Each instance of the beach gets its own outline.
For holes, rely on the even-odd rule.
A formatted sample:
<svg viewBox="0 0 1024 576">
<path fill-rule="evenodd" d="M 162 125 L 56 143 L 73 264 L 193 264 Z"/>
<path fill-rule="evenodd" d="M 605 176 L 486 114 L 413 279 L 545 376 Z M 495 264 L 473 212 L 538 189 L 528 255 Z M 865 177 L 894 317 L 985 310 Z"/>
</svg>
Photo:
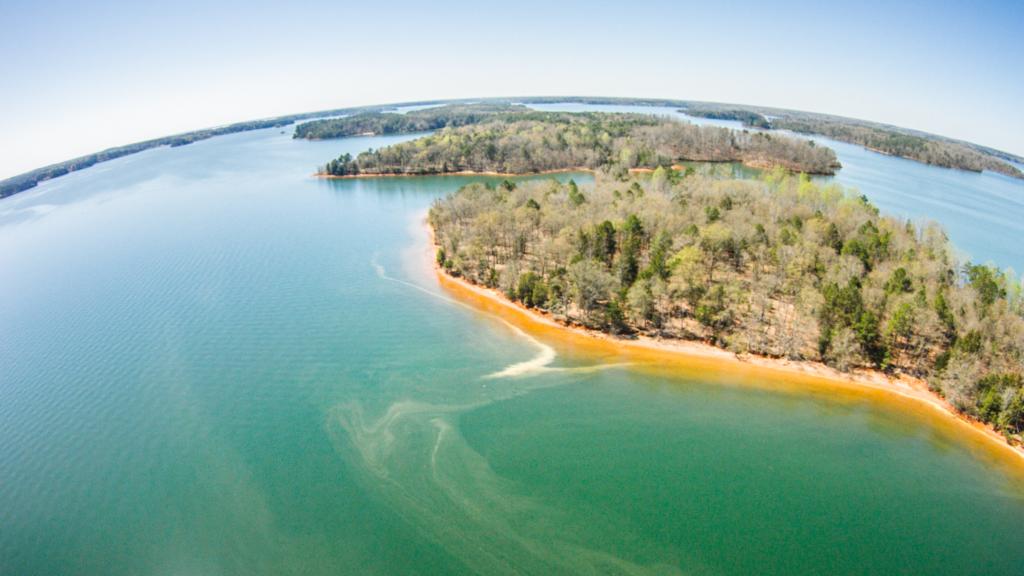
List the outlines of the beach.
<svg viewBox="0 0 1024 576">
<path fill-rule="evenodd" d="M 547 339 L 556 339 L 585 351 L 635 360 L 641 366 L 675 369 L 704 374 L 719 373 L 740 376 L 764 386 L 789 389 L 808 387 L 872 396 L 884 400 L 897 400 L 901 407 L 912 409 L 920 415 L 936 417 L 1005 456 L 1011 456 L 1016 465 L 1024 467 L 1024 448 L 1010 444 L 1005 437 L 992 428 L 958 411 L 942 397 L 930 390 L 925 380 L 905 375 L 893 376 L 880 371 L 861 368 L 845 373 L 818 361 L 798 360 L 736 353 L 699 341 L 651 338 L 643 335 L 625 338 L 578 326 L 568 325 L 549 314 L 509 300 L 500 292 L 449 274 L 433 258 L 437 248 L 432 227 L 424 220 L 422 225 L 426 241 L 424 255 L 428 258 L 441 286 L 454 297 L 481 311 L 496 315 L 531 334 Z"/>
</svg>

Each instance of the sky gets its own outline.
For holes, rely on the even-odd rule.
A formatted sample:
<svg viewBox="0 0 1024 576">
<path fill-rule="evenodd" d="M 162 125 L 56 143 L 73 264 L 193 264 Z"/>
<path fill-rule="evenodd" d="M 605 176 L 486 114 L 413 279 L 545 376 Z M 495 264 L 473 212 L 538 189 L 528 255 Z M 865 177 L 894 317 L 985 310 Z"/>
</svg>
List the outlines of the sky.
<svg viewBox="0 0 1024 576">
<path fill-rule="evenodd" d="M 331 108 L 419 100 L 492 96 L 571 95 L 652 97 L 754 104 L 836 114 L 889 123 L 959 138 L 1024 155 L 1024 2 L 863 1 L 701 2 L 633 0 L 629 2 L 362 1 L 220 2 L 204 0 L 165 2 L 0 0 L 0 178 L 116 145 L 238 121 Z"/>
</svg>

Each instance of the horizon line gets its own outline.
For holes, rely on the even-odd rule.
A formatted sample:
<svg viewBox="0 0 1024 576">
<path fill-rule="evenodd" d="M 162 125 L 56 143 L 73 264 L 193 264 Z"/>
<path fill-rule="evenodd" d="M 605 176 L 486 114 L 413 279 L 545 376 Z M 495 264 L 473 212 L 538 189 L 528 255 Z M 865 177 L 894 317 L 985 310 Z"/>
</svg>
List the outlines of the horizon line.
<svg viewBox="0 0 1024 576">
<path fill-rule="evenodd" d="M 39 183 L 90 167 L 96 164 L 163 146 L 180 146 L 222 135 L 284 126 L 304 120 L 317 120 L 329 116 L 364 111 L 387 111 L 381 109 L 414 106 L 468 102 L 500 101 L 529 103 L 539 100 L 552 100 L 549 103 L 599 101 L 591 103 L 597 105 L 619 101 L 631 101 L 643 106 L 679 106 L 684 108 L 691 104 L 707 104 L 818 115 L 900 130 L 933 137 L 946 141 L 979 147 L 1011 157 L 1018 163 L 1024 163 L 1024 156 L 979 143 L 925 131 L 877 121 L 828 113 L 743 103 L 646 97 L 559 95 L 534 95 L 530 96 L 498 96 L 430 99 L 360 105 L 265 117 L 204 127 L 153 138 L 122 144 L 38 167 L 0 180 L 0 200 L 31 188 Z M 86 161 L 94 156 L 125 151 L 109 158 L 97 160 L 78 168 L 72 167 L 62 173 L 49 177 L 44 177 L 25 187 L 4 195 L 2 189 L 7 185 L 17 185 L 17 181 L 30 177 L 42 171 L 57 169 L 79 160 Z M 173 140 L 193 138 L 185 142 L 177 143 Z M 245 127 L 251 124 L 261 124 L 257 126 Z M 126 150 L 134 147 L 141 147 L 134 150 Z"/>
</svg>

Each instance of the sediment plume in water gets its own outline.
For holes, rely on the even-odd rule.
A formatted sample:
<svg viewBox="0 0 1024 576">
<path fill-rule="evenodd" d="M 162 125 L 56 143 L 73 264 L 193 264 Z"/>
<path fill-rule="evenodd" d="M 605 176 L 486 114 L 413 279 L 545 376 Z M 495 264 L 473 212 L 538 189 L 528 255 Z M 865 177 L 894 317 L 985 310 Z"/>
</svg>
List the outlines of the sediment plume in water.
<svg viewBox="0 0 1024 576">
<path fill-rule="evenodd" d="M 494 379 L 526 376 L 555 371 L 560 372 L 570 371 L 579 372 L 586 372 L 603 369 L 625 366 L 625 363 L 613 363 L 581 367 L 554 367 L 550 366 L 558 356 L 554 348 L 540 341 L 506 320 L 496 316 L 491 316 L 537 349 L 537 354 L 530 359 L 512 364 L 485 376 L 486 379 Z M 464 303 L 432 291 L 415 283 L 388 275 L 386 269 L 379 262 L 375 254 L 370 264 L 381 279 L 411 288 L 448 303 L 476 311 L 476 309 Z"/>
<path fill-rule="evenodd" d="M 337 451 L 356 473 L 367 490 L 375 492 L 396 515 L 474 571 L 491 574 L 552 573 L 678 574 L 677 568 L 663 565 L 645 566 L 584 545 L 584 541 L 616 541 L 630 536 L 611 519 L 579 517 L 571 520 L 557 505 L 521 492 L 516 483 L 500 476 L 463 438 L 457 424 L 461 414 L 548 387 L 564 385 L 578 380 L 564 378 L 565 372 L 584 378 L 591 372 L 616 365 L 558 368 L 550 366 L 557 357 L 555 350 L 500 318 L 501 322 L 537 349 L 536 356 L 480 377 L 485 380 L 505 380 L 501 387 L 466 386 L 464 402 L 440 403 L 408 399 L 393 402 L 377 417 L 370 416 L 359 400 L 337 405 L 330 411 L 326 428 Z M 380 278 L 395 282 L 455 305 L 468 306 L 408 281 L 391 277 L 375 258 L 371 263 Z M 564 375 L 556 379 L 545 377 L 556 370 Z M 563 529 L 578 523 L 577 530 Z"/>
</svg>

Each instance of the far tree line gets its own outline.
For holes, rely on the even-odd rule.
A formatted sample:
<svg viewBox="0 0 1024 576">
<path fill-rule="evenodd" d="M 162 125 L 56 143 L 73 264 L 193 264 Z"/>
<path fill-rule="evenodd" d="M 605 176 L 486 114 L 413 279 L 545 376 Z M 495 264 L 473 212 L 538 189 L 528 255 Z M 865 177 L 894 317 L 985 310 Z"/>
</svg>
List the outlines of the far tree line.
<svg viewBox="0 0 1024 576">
<path fill-rule="evenodd" d="M 780 166 L 793 171 L 816 174 L 833 174 L 839 165 L 832 150 L 805 140 L 759 132 L 738 131 L 718 127 L 700 126 L 674 119 L 641 114 L 535 112 L 514 108 L 508 111 L 489 111 L 476 121 L 465 125 L 449 126 L 422 138 L 362 153 L 357 156 L 344 155 L 321 166 L 321 173 L 338 176 L 403 174 L 414 175 L 465 172 L 489 172 L 522 174 L 571 169 L 594 169 L 604 166 L 614 166 L 620 170 L 669 166 L 681 161 L 737 162 L 761 168 Z M 455 111 L 437 109 L 428 117 L 463 121 L 467 106 Z M 351 130 L 362 129 L 367 121 L 377 123 L 380 116 L 368 120 L 354 117 L 347 120 Z"/>
</svg>

